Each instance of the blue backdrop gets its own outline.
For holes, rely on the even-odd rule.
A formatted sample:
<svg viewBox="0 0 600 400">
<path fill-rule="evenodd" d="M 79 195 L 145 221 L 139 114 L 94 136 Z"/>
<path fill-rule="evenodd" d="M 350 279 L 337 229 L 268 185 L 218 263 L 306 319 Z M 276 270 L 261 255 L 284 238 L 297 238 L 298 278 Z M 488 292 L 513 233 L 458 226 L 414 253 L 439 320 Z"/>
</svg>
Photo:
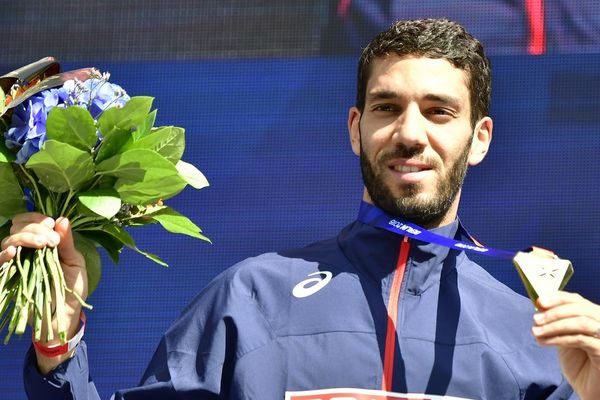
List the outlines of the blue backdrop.
<svg viewBox="0 0 600 400">
<path fill-rule="evenodd" d="M 358 162 L 350 149 L 346 129 L 347 108 L 353 104 L 356 56 L 271 59 L 99 63 L 95 65 L 112 73 L 112 81 L 121 85 L 132 95 L 154 95 L 160 125 L 172 124 L 186 127 L 187 143 L 184 159 L 200 167 L 212 185 L 200 191 L 187 190 L 169 204 L 199 224 L 213 244 L 168 234 L 155 226 L 132 232 L 140 247 L 161 255 L 172 267 L 163 268 L 128 250 L 117 267 L 104 257 L 103 278 L 99 289 L 88 300 L 96 307 L 89 315 L 85 340 L 89 348 L 92 373 L 102 397 L 107 399 L 114 389 L 136 385 L 162 334 L 182 309 L 217 273 L 239 260 L 258 253 L 303 245 L 332 235 L 355 217 L 362 191 Z M 535 244 L 555 250 L 558 254 L 573 261 L 576 273 L 568 288 L 600 302 L 597 265 L 600 217 L 597 204 L 600 195 L 597 156 L 600 150 L 600 103 L 596 94 L 600 81 L 600 55 L 557 55 L 532 58 L 527 56 L 493 56 L 494 85 L 492 113 L 495 123 L 493 146 L 486 162 L 468 173 L 460 214 L 470 231 L 483 242 L 497 248 L 520 249 Z M 23 399 L 20 365 L 31 338 L 26 334 L 0 349 L 0 399 Z M 486 259 L 481 261 L 490 272 L 519 292 L 524 291 L 510 262 Z M 85 66 L 73 63 L 64 65 L 65 70 Z"/>
</svg>

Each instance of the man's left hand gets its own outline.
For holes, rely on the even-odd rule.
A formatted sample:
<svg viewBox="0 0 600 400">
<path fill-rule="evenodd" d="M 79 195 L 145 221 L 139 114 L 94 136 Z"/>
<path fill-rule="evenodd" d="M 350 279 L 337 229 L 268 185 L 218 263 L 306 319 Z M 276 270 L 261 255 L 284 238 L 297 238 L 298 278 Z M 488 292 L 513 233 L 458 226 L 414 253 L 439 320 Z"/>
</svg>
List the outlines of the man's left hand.
<svg viewBox="0 0 600 400">
<path fill-rule="evenodd" d="M 532 332 L 537 341 L 541 345 L 557 346 L 562 370 L 566 378 L 582 400 L 595 399 L 600 399 L 600 335 L 600 306 L 584 298 L 578 294 L 560 291 L 552 295 L 540 297 L 536 303 L 539 312 L 535 314 Z"/>
</svg>

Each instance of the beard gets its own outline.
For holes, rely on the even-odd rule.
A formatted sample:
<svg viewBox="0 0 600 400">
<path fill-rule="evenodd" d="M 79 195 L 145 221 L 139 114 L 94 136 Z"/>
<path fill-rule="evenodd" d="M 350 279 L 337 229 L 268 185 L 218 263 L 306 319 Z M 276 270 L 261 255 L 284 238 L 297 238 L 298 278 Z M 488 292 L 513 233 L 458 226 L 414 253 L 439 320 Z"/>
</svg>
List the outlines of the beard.
<svg viewBox="0 0 600 400">
<path fill-rule="evenodd" d="M 363 150 L 364 146 L 361 143 L 360 158 L 361 171 L 364 183 L 371 199 L 375 205 L 390 215 L 409 221 L 426 228 L 430 228 L 441 222 L 448 212 L 461 188 L 467 171 L 467 163 L 470 147 L 467 145 L 445 174 L 440 177 L 433 195 L 427 197 L 421 193 L 422 184 L 418 183 L 403 185 L 401 197 L 396 197 L 389 186 L 384 182 L 383 173 L 371 161 Z M 423 157 L 421 149 L 412 149 L 400 144 L 394 151 L 383 155 L 379 165 L 384 165 L 386 160 L 397 158 L 409 158 L 418 159 L 425 162 L 435 170 L 440 171 L 441 163 L 436 159 L 430 159 Z"/>
</svg>

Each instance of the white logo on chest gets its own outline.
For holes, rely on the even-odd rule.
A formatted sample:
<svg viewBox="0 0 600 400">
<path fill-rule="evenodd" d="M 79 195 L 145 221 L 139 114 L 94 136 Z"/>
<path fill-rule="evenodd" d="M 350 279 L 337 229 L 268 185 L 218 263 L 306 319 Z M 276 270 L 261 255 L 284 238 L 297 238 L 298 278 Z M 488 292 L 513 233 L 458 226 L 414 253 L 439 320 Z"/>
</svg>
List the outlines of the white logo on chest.
<svg viewBox="0 0 600 400">
<path fill-rule="evenodd" d="M 332 273 L 328 271 L 318 271 L 308 275 L 309 277 L 313 276 L 318 275 L 318 277 L 309 278 L 300 282 L 293 288 L 292 293 L 294 297 L 298 298 L 302 298 L 310 296 L 314 294 L 320 290 L 328 284 L 332 278 Z"/>
</svg>

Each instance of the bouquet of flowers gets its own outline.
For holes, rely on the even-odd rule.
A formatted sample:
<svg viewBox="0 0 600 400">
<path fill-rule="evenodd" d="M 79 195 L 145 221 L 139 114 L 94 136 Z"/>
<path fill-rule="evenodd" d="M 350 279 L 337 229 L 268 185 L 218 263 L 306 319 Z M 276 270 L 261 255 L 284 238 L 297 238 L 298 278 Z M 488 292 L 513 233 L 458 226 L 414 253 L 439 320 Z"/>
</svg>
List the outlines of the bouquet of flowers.
<svg viewBox="0 0 600 400">
<path fill-rule="evenodd" d="M 98 284 L 100 273 L 100 258 L 96 248 L 101 245 L 116 264 L 119 259 L 119 254 L 124 246 L 131 248 L 159 264 L 167 265 L 156 256 L 139 249 L 124 227 L 158 223 L 168 231 L 208 240 L 191 220 L 165 205 L 164 201 L 176 195 L 187 185 L 199 189 L 209 185 L 202 173 L 192 165 L 181 160 L 185 145 L 183 128 L 171 126 L 154 127 L 156 112 L 151 110 L 153 98 L 149 97 L 131 97 L 119 86 L 108 82 L 109 76 L 91 68 L 59 73 L 59 64 L 52 58 L 46 58 L 0 77 L 0 191 L 0 225 L 4 228 L 3 237 L 7 235 L 10 219 L 17 213 L 34 210 L 55 218 L 62 216 L 69 218 L 74 234 L 76 246 L 86 259 L 90 294 Z M 63 344 L 66 340 L 66 323 L 63 318 L 65 293 L 73 291 L 66 286 L 55 248 L 33 249 L 18 248 L 16 257 L 0 267 L 0 331 L 7 327 L 6 344 L 13 333 L 23 334 L 29 320 L 32 324 L 34 340 L 40 341 L 43 323 L 48 325 L 46 340 L 52 340 L 51 317 L 56 314 L 59 338 Z"/>
</svg>

